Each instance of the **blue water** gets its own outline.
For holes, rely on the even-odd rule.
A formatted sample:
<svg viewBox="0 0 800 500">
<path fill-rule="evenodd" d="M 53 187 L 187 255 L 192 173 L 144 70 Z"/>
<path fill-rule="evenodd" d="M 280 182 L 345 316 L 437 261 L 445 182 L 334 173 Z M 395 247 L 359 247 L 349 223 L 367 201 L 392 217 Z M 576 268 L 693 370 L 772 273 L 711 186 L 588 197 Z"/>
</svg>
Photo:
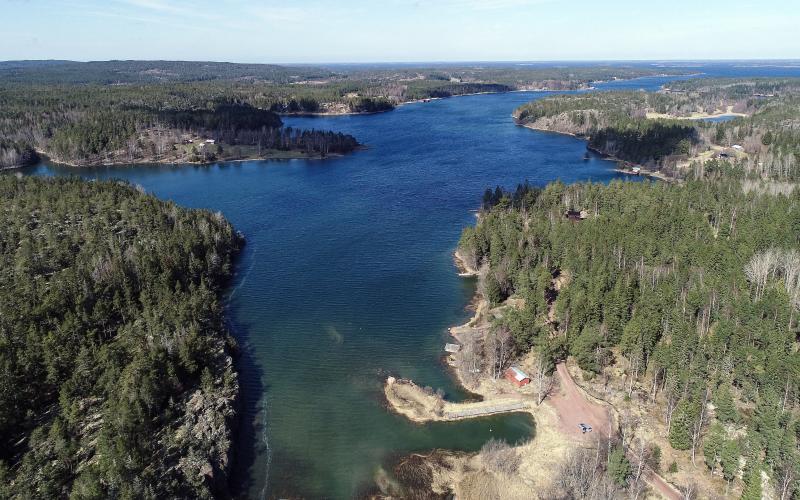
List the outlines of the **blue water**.
<svg viewBox="0 0 800 500">
<path fill-rule="evenodd" d="M 739 116 L 733 115 L 723 115 L 719 116 L 706 118 L 701 118 L 698 120 L 714 123 L 722 123 L 734 120 L 740 117 Z"/>
<path fill-rule="evenodd" d="M 380 385 L 388 374 L 412 378 L 424 385 L 443 388 L 453 400 L 465 397 L 441 361 L 447 327 L 466 321 L 475 283 L 457 277 L 451 256 L 463 227 L 475 222 L 473 214 L 486 187 L 499 185 L 511 188 L 526 179 L 537 186 L 558 179 L 568 182 L 587 180 L 605 182 L 618 177 L 612 163 L 593 155 L 584 161 L 585 142 L 566 136 L 536 132 L 514 125 L 510 115 L 517 106 L 547 93 L 511 93 L 463 97 L 403 106 L 390 113 L 343 117 L 286 119 L 290 126 L 330 129 L 353 134 L 369 148 L 346 157 L 329 160 L 258 161 L 204 166 L 145 166 L 74 169 L 44 164 L 25 170 L 36 175 L 79 175 L 89 178 L 124 178 L 159 196 L 186 206 L 220 210 L 248 239 L 239 261 L 229 303 L 230 325 L 243 347 L 239 362 L 244 398 L 244 413 L 236 482 L 245 497 L 291 496 L 347 498 L 369 489 L 383 464 L 399 454 L 436 448 L 476 450 L 492 436 L 514 441 L 533 435 L 533 423 L 523 414 L 444 424 L 417 426 L 385 410 Z M 605 88 L 656 88 L 669 79 L 652 78 L 607 84 Z"/>
</svg>

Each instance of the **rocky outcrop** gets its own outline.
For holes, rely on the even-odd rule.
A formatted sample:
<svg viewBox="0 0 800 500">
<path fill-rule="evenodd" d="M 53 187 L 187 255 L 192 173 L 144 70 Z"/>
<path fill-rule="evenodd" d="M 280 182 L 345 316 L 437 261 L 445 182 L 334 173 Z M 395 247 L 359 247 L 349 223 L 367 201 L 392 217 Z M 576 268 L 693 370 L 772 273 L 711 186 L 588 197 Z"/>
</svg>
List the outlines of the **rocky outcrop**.
<svg viewBox="0 0 800 500">
<path fill-rule="evenodd" d="M 177 483 L 194 485 L 196 491 L 205 491 L 217 498 L 231 498 L 228 480 L 233 466 L 233 444 L 237 421 L 239 385 L 232 358 L 225 346 L 223 340 L 219 340 L 216 347 L 214 363 L 203 377 L 199 386 L 185 392 L 183 400 L 179 403 L 181 410 L 176 418 L 166 424 L 158 438 L 158 448 L 155 452 L 153 462 L 157 475 L 173 480 Z"/>
</svg>

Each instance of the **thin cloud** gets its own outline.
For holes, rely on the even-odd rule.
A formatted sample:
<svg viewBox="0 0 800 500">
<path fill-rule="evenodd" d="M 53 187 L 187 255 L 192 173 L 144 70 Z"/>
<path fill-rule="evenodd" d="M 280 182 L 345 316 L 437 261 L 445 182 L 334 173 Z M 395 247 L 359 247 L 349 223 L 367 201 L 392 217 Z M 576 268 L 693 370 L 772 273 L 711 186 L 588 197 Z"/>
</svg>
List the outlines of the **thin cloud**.
<svg viewBox="0 0 800 500">
<path fill-rule="evenodd" d="M 558 0 L 434 0 L 418 0 L 410 2 L 405 0 L 399 0 L 398 3 L 405 5 L 412 4 L 416 7 L 427 8 L 436 8 L 455 9 L 475 11 L 486 11 L 530 7 L 549 3 L 553 3 Z"/>
<path fill-rule="evenodd" d="M 185 13 L 189 11 L 184 7 L 180 7 L 164 0 L 119 0 L 120 3 L 130 6 L 140 8 L 162 12 L 173 13 Z"/>
<path fill-rule="evenodd" d="M 256 17 L 264 21 L 285 23 L 290 22 L 299 22 L 310 17 L 312 9 L 308 8 L 292 7 L 260 7 L 262 8 L 251 9 L 250 12 Z"/>
<path fill-rule="evenodd" d="M 202 26 L 177 23 L 174 20 L 148 16 L 134 16 L 124 13 L 112 11 L 91 10 L 85 13 L 90 16 L 117 19 L 122 19 L 126 21 L 143 23 L 144 24 L 150 24 L 167 25 L 176 28 L 198 31 L 207 31 L 207 28 Z"/>
</svg>

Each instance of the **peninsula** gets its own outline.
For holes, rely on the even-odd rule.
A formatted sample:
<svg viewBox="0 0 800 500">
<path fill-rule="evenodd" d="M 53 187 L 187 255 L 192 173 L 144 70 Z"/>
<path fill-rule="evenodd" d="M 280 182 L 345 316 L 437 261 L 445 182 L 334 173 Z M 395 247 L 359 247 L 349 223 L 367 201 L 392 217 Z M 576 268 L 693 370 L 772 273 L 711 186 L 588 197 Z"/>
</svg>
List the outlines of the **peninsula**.
<svg viewBox="0 0 800 500">
<path fill-rule="evenodd" d="M 728 164 L 735 165 L 749 175 L 766 178 L 795 180 L 800 178 L 800 158 L 797 153 L 797 145 L 800 141 L 795 124 L 800 120 L 800 82 L 796 79 L 704 79 L 668 83 L 658 92 L 613 92 L 554 96 L 534 101 L 515 109 L 514 117 L 520 125 L 533 129 L 574 135 L 587 139 L 589 149 L 629 164 L 638 166 L 658 177 L 666 179 L 681 179 L 693 175 L 692 169 L 719 169 Z M 731 117 L 730 121 L 715 121 L 716 117 Z"/>
<path fill-rule="evenodd" d="M 534 489 L 546 497 L 588 498 L 602 490 L 602 498 L 641 494 L 648 489 L 666 498 L 761 495 L 762 488 L 783 491 L 791 487 L 799 459 L 793 435 L 798 420 L 796 335 L 800 308 L 800 260 L 797 249 L 800 218 L 796 170 L 752 169 L 747 161 L 726 158 L 683 172 L 682 183 L 552 183 L 541 189 L 523 184 L 513 191 L 487 190 L 477 224 L 464 230 L 456 256 L 462 274 L 479 277 L 476 314 L 468 324 L 449 331 L 457 343 L 449 359 L 461 384 L 482 397 L 482 402 L 452 403 L 405 380 L 388 379 L 384 389 L 390 408 L 414 421 L 451 420 L 511 411 L 528 411 L 536 420 L 536 438 L 525 444 L 488 443 L 478 454 L 436 454 L 413 463 L 430 490 L 441 496 L 527 498 Z M 761 137 L 775 133 L 766 119 L 774 103 L 766 103 L 752 117 L 765 128 L 747 129 Z M 648 94 L 576 97 L 585 101 L 647 99 Z M 528 107 L 537 110 L 570 106 L 573 98 L 562 97 Z M 604 117 L 581 109 L 566 117 L 587 116 L 601 123 Z M 762 160 L 780 155 L 778 147 L 762 150 Z M 781 421 L 793 429 L 786 437 Z"/>
</svg>

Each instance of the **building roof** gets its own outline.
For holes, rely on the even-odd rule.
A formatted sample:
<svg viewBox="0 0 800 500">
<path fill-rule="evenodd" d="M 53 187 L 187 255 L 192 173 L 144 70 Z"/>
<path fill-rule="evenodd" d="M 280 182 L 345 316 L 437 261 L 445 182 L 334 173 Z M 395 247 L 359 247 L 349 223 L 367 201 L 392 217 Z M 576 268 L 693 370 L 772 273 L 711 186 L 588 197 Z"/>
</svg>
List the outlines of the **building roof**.
<svg viewBox="0 0 800 500">
<path fill-rule="evenodd" d="M 519 368 L 513 366 L 508 369 L 512 372 L 512 373 L 514 377 L 517 381 L 522 381 L 526 379 L 529 379 L 529 376 Z"/>
<path fill-rule="evenodd" d="M 460 351 L 461 347 L 459 344 L 450 343 L 446 343 L 444 349 L 448 352 L 452 353 L 456 353 Z"/>
</svg>

